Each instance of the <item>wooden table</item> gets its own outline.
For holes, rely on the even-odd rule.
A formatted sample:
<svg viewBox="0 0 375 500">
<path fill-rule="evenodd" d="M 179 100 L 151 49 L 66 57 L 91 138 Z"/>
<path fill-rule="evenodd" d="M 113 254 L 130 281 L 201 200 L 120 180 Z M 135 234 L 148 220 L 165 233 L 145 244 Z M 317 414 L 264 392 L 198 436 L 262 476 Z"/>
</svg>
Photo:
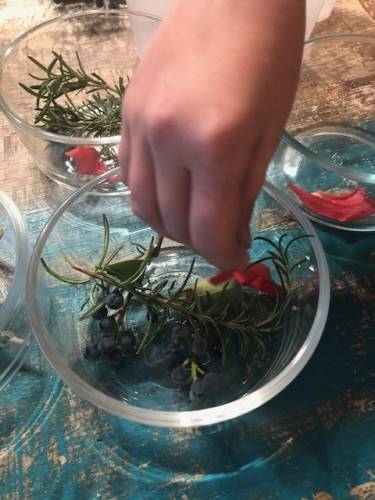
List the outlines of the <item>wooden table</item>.
<svg viewBox="0 0 375 500">
<path fill-rule="evenodd" d="M 106 414 L 73 395 L 58 379 L 35 347 L 29 360 L 7 389 L 0 394 L 0 497 L 5 500 L 37 498 L 66 499 L 105 498 L 165 498 L 308 499 L 323 500 L 353 498 L 375 500 L 375 279 L 375 236 L 358 236 L 318 230 L 328 256 L 332 275 L 333 298 L 326 331 L 315 355 L 303 372 L 283 393 L 256 412 L 226 424 L 199 430 L 164 430 L 132 424 Z M 23 211 L 33 241 L 55 202 L 56 186 L 40 173 L 4 117 L 0 115 L 0 185 L 15 201 Z M 65 6 L 56 6 L 48 0 L 0 0 L 0 49 L 24 30 L 63 11 Z M 332 16 L 317 27 L 316 33 L 359 32 L 374 32 L 375 0 L 338 0 Z M 79 8 L 83 3 L 70 2 L 66 9 Z"/>
</svg>

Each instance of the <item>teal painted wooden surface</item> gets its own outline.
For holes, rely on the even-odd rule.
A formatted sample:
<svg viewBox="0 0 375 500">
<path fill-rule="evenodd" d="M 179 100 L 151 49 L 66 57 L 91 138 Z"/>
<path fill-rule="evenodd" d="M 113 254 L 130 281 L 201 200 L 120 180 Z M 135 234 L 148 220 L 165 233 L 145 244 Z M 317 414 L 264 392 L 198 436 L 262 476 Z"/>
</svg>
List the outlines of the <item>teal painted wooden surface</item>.
<svg viewBox="0 0 375 500">
<path fill-rule="evenodd" d="M 375 307 L 375 236 L 351 236 L 320 229 L 319 234 L 329 255 L 333 290 L 332 304 L 327 326 L 320 344 L 312 359 L 297 379 L 279 396 L 255 412 L 229 423 L 202 429 L 182 431 L 153 428 L 130 423 L 109 415 L 80 400 L 61 384 L 35 347 L 29 361 L 1 396 L 0 423 L 0 490 L 2 499 L 46 498 L 50 499 L 113 498 L 163 498 L 316 499 L 375 498 Z"/>
<path fill-rule="evenodd" d="M 100 498 L 159 499 L 306 499 L 313 500 L 348 499 L 375 500 L 375 236 L 348 235 L 320 229 L 319 235 L 329 256 L 333 291 L 330 315 L 321 343 L 308 365 L 286 391 L 257 411 L 227 424 L 199 430 L 179 431 L 144 427 L 115 418 L 80 400 L 61 384 L 36 347 L 27 363 L 8 388 L 0 394 L 0 500 L 35 499 L 67 500 Z M 43 204 L 46 189 L 53 192 L 54 184 L 49 184 L 22 158 L 23 154 L 13 132 L 0 118 L 0 126 L 3 139 L 4 169 L 1 174 L 9 193 L 22 206 L 35 206 L 35 199 Z M 0 34 L 2 44 L 25 29 L 54 14 L 56 9 L 49 0 L 19 0 L 20 9 L 13 9 L 14 0 L 0 0 L 0 11 L 7 13 L 7 22 Z M 330 20 L 324 23 L 323 32 L 373 31 L 373 22 L 357 8 L 358 0 L 337 0 L 338 7 Z M 46 216 L 44 209 L 26 213 L 34 239 Z M 66 194 L 55 192 L 52 200 L 57 204 Z"/>
</svg>

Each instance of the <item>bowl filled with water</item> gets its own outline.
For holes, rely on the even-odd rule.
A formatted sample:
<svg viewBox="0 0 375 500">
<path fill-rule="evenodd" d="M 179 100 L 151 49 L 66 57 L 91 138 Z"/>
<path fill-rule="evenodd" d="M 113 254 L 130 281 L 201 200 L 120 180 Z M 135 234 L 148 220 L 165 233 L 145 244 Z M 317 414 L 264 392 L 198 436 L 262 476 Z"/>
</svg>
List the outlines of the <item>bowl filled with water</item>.
<svg viewBox="0 0 375 500">
<path fill-rule="evenodd" d="M 375 36 L 370 34 L 329 35 L 313 39 L 305 44 L 300 80 L 295 101 L 280 145 L 269 167 L 268 178 L 273 184 L 285 190 L 289 197 L 298 203 L 311 219 L 322 224 L 344 230 L 357 231 L 374 231 L 375 225 Z M 309 193 L 320 199 L 308 198 Z M 331 203 L 325 203 L 322 198 Z"/>
</svg>

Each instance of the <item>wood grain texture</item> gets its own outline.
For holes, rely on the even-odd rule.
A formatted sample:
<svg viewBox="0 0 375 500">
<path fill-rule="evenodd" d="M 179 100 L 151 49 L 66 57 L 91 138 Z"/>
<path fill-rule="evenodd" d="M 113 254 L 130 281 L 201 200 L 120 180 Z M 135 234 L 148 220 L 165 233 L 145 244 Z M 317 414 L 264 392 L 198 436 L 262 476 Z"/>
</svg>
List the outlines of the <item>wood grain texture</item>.
<svg viewBox="0 0 375 500">
<path fill-rule="evenodd" d="M 233 422 L 198 430 L 172 430 L 143 427 L 111 416 L 81 400 L 60 383 L 37 348 L 10 386 L 0 394 L 0 497 L 5 500 L 30 499 L 179 499 L 305 499 L 310 500 L 375 499 L 375 381 L 374 370 L 375 348 L 375 236 L 343 234 L 327 229 L 319 229 L 319 235 L 329 258 L 332 281 L 332 302 L 327 327 L 317 351 L 303 372 L 282 394 L 260 409 Z M 59 204 L 66 193 L 40 173 L 4 116 L 0 114 L 0 188 L 10 194 L 23 211 L 33 240 L 41 229 L 49 210 Z M 26 29 L 61 12 L 65 7 L 56 7 L 48 0 L 0 0 L 0 49 Z M 371 14 L 375 9 L 375 2 L 368 0 L 338 0 L 332 16 L 316 27 L 315 34 L 347 32 L 375 32 Z M 84 3 L 70 2 L 66 9 L 80 8 Z"/>
</svg>

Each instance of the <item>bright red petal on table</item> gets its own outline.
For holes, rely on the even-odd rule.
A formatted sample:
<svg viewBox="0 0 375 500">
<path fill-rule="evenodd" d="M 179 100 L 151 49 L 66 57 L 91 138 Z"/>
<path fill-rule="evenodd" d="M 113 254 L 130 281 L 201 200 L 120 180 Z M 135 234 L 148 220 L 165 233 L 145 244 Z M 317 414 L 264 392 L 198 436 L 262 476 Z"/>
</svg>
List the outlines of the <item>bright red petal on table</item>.
<svg viewBox="0 0 375 500">
<path fill-rule="evenodd" d="M 375 202 L 363 188 L 358 188 L 351 192 L 336 195 L 334 194 L 319 191 L 314 193 L 307 192 L 290 183 L 287 185 L 297 196 L 306 207 L 313 212 L 340 222 L 345 222 L 375 214 Z"/>
<path fill-rule="evenodd" d="M 101 162 L 99 153 L 95 148 L 87 146 L 79 146 L 75 148 L 64 153 L 68 157 L 74 159 L 78 170 L 81 175 L 99 175 L 103 173 L 109 171 L 105 164 Z"/>
<path fill-rule="evenodd" d="M 269 268 L 264 263 L 256 263 L 258 264 L 250 265 L 245 269 L 221 272 L 209 279 L 212 285 L 217 285 L 227 281 L 230 279 L 234 279 L 244 286 L 254 288 L 271 296 L 274 298 L 278 298 L 283 301 L 285 297 L 285 291 L 284 287 L 273 282 Z"/>
</svg>

